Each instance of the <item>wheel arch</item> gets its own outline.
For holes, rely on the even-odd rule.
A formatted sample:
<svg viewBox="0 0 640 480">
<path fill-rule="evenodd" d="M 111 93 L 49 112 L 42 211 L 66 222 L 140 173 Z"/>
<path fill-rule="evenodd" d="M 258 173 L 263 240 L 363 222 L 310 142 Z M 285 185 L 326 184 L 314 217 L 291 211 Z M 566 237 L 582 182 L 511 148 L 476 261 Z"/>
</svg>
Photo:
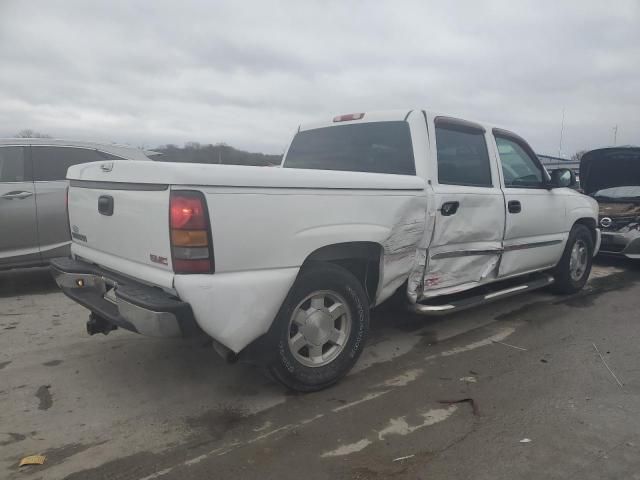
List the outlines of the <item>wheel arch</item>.
<svg viewBox="0 0 640 480">
<path fill-rule="evenodd" d="M 314 263 L 321 262 L 331 263 L 346 269 L 358 279 L 366 292 L 372 306 L 375 302 L 378 290 L 381 270 L 381 260 L 383 252 L 383 247 L 380 243 L 365 241 L 355 241 L 351 242 L 344 242 L 323 246 L 310 253 L 304 261 L 300 271 L 312 267 Z"/>
<path fill-rule="evenodd" d="M 583 225 L 588 228 L 591 234 L 592 240 L 595 248 L 597 241 L 597 224 L 595 219 L 590 217 L 583 217 L 577 219 L 574 223 L 574 225 Z"/>
</svg>

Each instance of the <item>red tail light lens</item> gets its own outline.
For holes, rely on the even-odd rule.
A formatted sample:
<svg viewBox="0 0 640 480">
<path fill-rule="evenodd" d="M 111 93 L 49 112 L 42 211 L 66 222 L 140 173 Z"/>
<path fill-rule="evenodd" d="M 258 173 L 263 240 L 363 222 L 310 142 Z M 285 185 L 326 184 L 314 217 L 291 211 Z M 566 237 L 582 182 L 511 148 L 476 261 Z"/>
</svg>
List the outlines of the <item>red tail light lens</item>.
<svg viewBox="0 0 640 480">
<path fill-rule="evenodd" d="M 188 196 L 185 192 L 176 192 L 171 195 L 171 229 L 202 230 L 207 227 L 207 223 L 204 208 L 204 199 L 197 196 L 192 196 L 191 191 Z"/>
<path fill-rule="evenodd" d="M 172 191 L 170 195 L 170 232 L 173 269 L 175 273 L 214 273 L 214 261 L 210 225 L 206 200 L 200 191 Z"/>
<path fill-rule="evenodd" d="M 201 273 L 205 274 L 212 273 L 212 266 L 210 260 L 189 260 L 173 259 L 173 267 L 175 273 L 184 274 L 188 274 Z"/>
</svg>

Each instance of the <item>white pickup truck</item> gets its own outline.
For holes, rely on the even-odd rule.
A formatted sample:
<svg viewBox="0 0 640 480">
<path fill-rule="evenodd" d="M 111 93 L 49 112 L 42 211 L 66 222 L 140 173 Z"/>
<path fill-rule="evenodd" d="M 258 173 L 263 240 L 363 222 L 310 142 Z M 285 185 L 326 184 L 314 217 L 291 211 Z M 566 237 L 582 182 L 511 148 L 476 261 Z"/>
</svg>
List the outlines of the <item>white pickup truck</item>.
<svg viewBox="0 0 640 480">
<path fill-rule="evenodd" d="M 207 333 L 218 350 L 232 356 L 248 349 L 259 352 L 268 371 L 288 387 L 306 392 L 332 385 L 354 365 L 368 337 L 369 310 L 399 292 L 415 312 L 427 314 L 451 312 L 551 284 L 558 292 L 571 293 L 581 289 L 589 276 L 592 258 L 600 245 L 597 202 L 569 188 L 575 179 L 569 170 L 556 170 L 550 177 L 526 141 L 513 133 L 484 124 L 418 110 L 343 115 L 323 122 L 300 125 L 279 168 L 145 162 L 98 162 L 69 168 L 68 206 L 72 239 L 72 258 L 53 261 L 52 272 L 64 293 L 91 311 L 88 333 L 106 333 L 117 327 L 152 336 L 186 336 Z"/>
</svg>

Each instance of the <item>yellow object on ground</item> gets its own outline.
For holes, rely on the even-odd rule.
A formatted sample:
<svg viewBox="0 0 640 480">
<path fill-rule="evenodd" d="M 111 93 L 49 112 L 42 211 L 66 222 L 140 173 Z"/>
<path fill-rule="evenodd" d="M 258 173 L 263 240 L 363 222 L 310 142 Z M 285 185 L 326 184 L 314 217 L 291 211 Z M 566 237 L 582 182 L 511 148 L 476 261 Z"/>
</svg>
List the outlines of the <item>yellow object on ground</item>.
<svg viewBox="0 0 640 480">
<path fill-rule="evenodd" d="M 47 456 L 39 455 L 32 455 L 30 456 L 25 457 L 20 461 L 19 465 L 20 467 L 30 465 L 41 465 L 45 463 L 46 457 Z"/>
</svg>

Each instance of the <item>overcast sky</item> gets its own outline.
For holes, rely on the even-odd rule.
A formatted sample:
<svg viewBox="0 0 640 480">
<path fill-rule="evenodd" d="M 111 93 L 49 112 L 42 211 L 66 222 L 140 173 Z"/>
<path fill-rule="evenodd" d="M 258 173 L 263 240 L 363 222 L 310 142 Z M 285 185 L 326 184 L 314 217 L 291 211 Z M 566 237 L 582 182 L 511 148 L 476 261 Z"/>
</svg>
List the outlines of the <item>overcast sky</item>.
<svg viewBox="0 0 640 480">
<path fill-rule="evenodd" d="M 485 120 L 512 129 L 527 138 L 538 153 L 558 154 L 563 107 L 566 113 L 562 154 L 613 143 L 613 127 L 618 124 L 618 144 L 640 144 L 640 1 L 472 1 L 430 2 L 308 1 L 270 2 L 253 0 L 217 1 L 107 1 L 65 0 L 22 1 L 0 0 L 0 136 L 10 136 L 27 127 L 58 137 L 112 141 L 148 146 L 189 141 L 222 142 L 253 151 L 281 154 L 297 124 L 342 113 L 399 108 L 426 108 L 467 118 Z"/>
</svg>

